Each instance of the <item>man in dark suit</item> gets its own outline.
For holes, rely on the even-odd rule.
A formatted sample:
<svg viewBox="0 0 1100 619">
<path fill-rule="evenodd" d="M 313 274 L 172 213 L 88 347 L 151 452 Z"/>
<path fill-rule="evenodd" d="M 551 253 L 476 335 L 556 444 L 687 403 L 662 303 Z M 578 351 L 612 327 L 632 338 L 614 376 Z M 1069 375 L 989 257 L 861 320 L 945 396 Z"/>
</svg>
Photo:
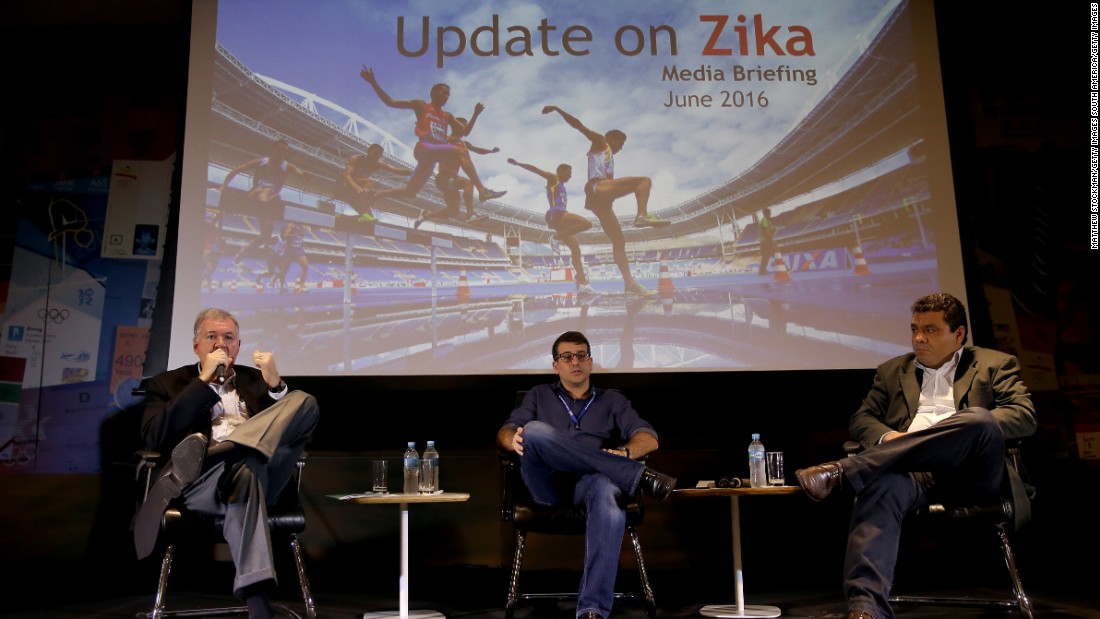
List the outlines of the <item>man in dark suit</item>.
<svg viewBox="0 0 1100 619">
<path fill-rule="evenodd" d="M 942 292 L 923 296 L 912 305 L 912 351 L 879 365 L 870 391 L 849 422 L 849 433 L 864 449 L 842 461 L 825 463 L 796 471 L 798 482 L 810 497 L 819 501 L 839 487 L 849 486 L 855 495 L 845 559 L 844 590 L 848 601 L 849 619 L 882 619 L 894 616 L 888 602 L 896 562 L 902 519 L 907 514 L 945 496 L 997 496 L 1001 491 L 1005 468 L 1005 440 L 1030 436 L 1037 427 L 1031 396 L 1019 376 L 1020 365 L 1014 356 L 994 350 L 967 345 L 966 309 L 958 299 Z"/>
<path fill-rule="evenodd" d="M 193 346 L 199 363 L 160 373 L 146 381 L 146 398 L 141 431 L 146 448 L 172 454 L 171 460 L 160 471 L 134 522 L 135 544 L 140 559 L 152 552 L 164 510 L 170 501 L 180 496 L 189 510 L 224 516 L 223 535 L 228 543 L 236 570 L 234 593 L 248 604 L 250 619 L 268 619 L 275 616 L 267 596 L 276 579 L 266 510 L 290 480 L 298 460 L 319 419 L 319 410 L 315 397 L 300 391 L 290 391 L 278 372 L 273 353 L 256 350 L 251 354 L 255 368 L 235 364 L 241 347 L 238 322 L 228 311 L 214 308 L 202 310 L 195 321 Z"/>
</svg>

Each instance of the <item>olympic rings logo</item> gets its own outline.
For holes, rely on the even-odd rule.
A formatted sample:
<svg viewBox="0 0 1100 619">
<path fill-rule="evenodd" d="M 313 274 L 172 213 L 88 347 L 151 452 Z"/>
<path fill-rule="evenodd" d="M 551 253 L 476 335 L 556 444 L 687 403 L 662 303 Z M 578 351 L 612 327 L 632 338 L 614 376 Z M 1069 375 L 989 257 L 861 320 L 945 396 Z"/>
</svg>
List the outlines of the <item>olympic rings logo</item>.
<svg viewBox="0 0 1100 619">
<path fill-rule="evenodd" d="M 45 308 L 40 308 L 37 313 L 38 318 L 45 320 L 47 318 L 56 324 L 60 324 L 67 320 L 70 314 L 69 309 Z"/>
</svg>

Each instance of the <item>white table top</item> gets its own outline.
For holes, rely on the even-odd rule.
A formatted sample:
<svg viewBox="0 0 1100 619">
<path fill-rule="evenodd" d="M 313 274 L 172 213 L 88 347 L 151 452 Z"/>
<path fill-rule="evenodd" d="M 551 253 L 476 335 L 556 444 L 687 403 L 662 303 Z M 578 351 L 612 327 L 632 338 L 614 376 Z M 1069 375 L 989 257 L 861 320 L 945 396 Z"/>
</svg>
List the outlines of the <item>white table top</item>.
<svg viewBox="0 0 1100 619">
<path fill-rule="evenodd" d="M 395 504 L 460 502 L 467 501 L 470 497 L 469 493 L 451 492 L 443 492 L 431 494 L 407 493 L 379 493 L 370 492 L 366 493 L 339 495 L 327 495 L 345 503 L 363 504 Z"/>
</svg>

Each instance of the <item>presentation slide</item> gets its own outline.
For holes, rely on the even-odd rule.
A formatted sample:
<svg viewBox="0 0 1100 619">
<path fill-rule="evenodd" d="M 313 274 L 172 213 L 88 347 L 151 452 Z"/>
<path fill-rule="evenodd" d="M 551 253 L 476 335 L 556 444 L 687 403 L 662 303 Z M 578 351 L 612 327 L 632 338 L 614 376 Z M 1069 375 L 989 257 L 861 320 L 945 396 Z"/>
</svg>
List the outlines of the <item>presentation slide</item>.
<svg viewBox="0 0 1100 619">
<path fill-rule="evenodd" d="M 596 367 L 620 372 L 747 371 L 868 368 L 909 349 L 908 307 L 925 292 L 947 291 L 966 301 L 932 3 L 889 0 L 674 2 L 391 2 L 380 0 L 225 0 L 194 3 L 170 367 L 193 362 L 193 320 L 202 307 L 222 307 L 240 318 L 243 359 L 256 350 L 274 351 L 283 375 L 463 375 L 545 373 L 555 336 L 576 329 L 590 336 Z"/>
</svg>

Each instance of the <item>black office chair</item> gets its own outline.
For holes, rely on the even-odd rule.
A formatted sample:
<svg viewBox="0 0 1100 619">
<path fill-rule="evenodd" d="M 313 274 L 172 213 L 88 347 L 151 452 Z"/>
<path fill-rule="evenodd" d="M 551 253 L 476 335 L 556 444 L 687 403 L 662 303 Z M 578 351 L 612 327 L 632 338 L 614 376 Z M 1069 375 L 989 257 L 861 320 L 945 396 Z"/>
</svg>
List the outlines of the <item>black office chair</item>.
<svg viewBox="0 0 1100 619">
<path fill-rule="evenodd" d="M 144 619 L 158 619 L 172 617 L 201 617 L 247 615 L 248 609 L 244 605 L 215 608 L 172 610 L 165 610 L 167 584 L 177 546 L 188 544 L 217 544 L 225 541 L 221 534 L 224 517 L 201 514 L 188 510 L 175 500 L 164 513 L 157 542 L 164 550 L 153 607 L 149 613 L 138 613 L 138 617 Z M 288 544 L 292 555 L 303 599 L 305 619 L 316 619 L 316 610 L 297 535 L 304 530 L 306 522 L 304 510 L 300 502 L 300 485 L 306 457 L 304 452 L 298 462 L 294 477 L 281 494 L 275 504 L 268 508 L 268 519 L 273 544 L 280 540 Z M 144 450 L 135 453 L 138 460 L 136 476 L 142 487 L 140 498 L 144 500 L 153 482 L 153 473 L 162 457 L 159 452 Z M 302 615 L 282 605 L 282 610 L 294 617 L 302 619 Z"/>
<path fill-rule="evenodd" d="M 586 514 L 583 507 L 538 505 L 533 501 L 520 475 L 519 457 L 512 452 L 501 454 L 502 474 L 502 520 L 512 523 L 514 531 L 514 549 L 505 610 L 505 619 L 512 619 L 518 603 L 540 600 L 557 600 L 576 599 L 578 593 L 519 593 L 519 582 L 524 556 L 526 540 L 528 533 L 583 536 L 586 529 Z M 641 592 L 616 592 L 615 599 L 641 601 L 650 619 L 656 618 L 656 607 L 646 568 L 637 529 L 644 519 L 644 504 L 640 494 L 622 497 L 620 503 L 626 513 L 626 532 L 630 539 L 640 578 Z M 516 403 L 521 402 L 525 392 L 517 393 Z"/>
<path fill-rule="evenodd" d="M 142 619 L 159 619 L 171 617 L 199 617 L 247 615 L 248 609 L 244 605 L 216 608 L 175 610 L 165 610 L 167 583 L 177 546 L 183 544 L 210 544 L 223 543 L 222 528 L 224 517 L 201 514 L 187 510 L 179 500 L 171 502 L 161 519 L 161 530 L 156 541 L 164 550 L 153 607 L 149 613 L 140 613 L 136 616 Z M 297 535 L 304 530 L 306 522 L 304 510 L 300 501 L 301 479 L 307 455 L 304 451 L 297 463 L 293 478 L 286 486 L 275 503 L 268 508 L 268 520 L 273 544 L 280 539 L 289 544 L 303 598 L 305 619 L 316 619 L 316 610 Z M 154 481 L 154 476 L 163 456 L 158 451 L 140 450 L 134 454 L 137 461 L 135 478 L 139 485 L 135 515 L 148 494 Z M 294 617 L 303 619 L 295 610 L 281 606 L 283 610 Z M 135 396 L 144 397 L 145 392 L 141 387 L 133 390 Z"/>
<path fill-rule="evenodd" d="M 964 607 L 991 607 L 1009 610 L 1018 609 L 1023 616 L 1029 619 L 1034 618 L 1032 605 L 1024 590 L 1010 541 L 1009 534 L 1017 531 L 1029 522 L 1031 517 L 1030 501 L 1035 495 L 1035 488 L 1027 480 L 1027 475 L 1021 459 L 1019 440 L 1010 442 L 1006 447 L 1006 473 L 1002 495 L 987 502 L 936 503 L 917 511 L 909 518 L 949 526 L 968 524 L 987 528 L 996 535 L 1011 582 L 1011 597 L 971 597 L 896 595 L 890 597 L 891 604 L 928 605 Z M 843 447 L 849 455 L 861 451 L 860 443 L 848 440 Z"/>
</svg>

